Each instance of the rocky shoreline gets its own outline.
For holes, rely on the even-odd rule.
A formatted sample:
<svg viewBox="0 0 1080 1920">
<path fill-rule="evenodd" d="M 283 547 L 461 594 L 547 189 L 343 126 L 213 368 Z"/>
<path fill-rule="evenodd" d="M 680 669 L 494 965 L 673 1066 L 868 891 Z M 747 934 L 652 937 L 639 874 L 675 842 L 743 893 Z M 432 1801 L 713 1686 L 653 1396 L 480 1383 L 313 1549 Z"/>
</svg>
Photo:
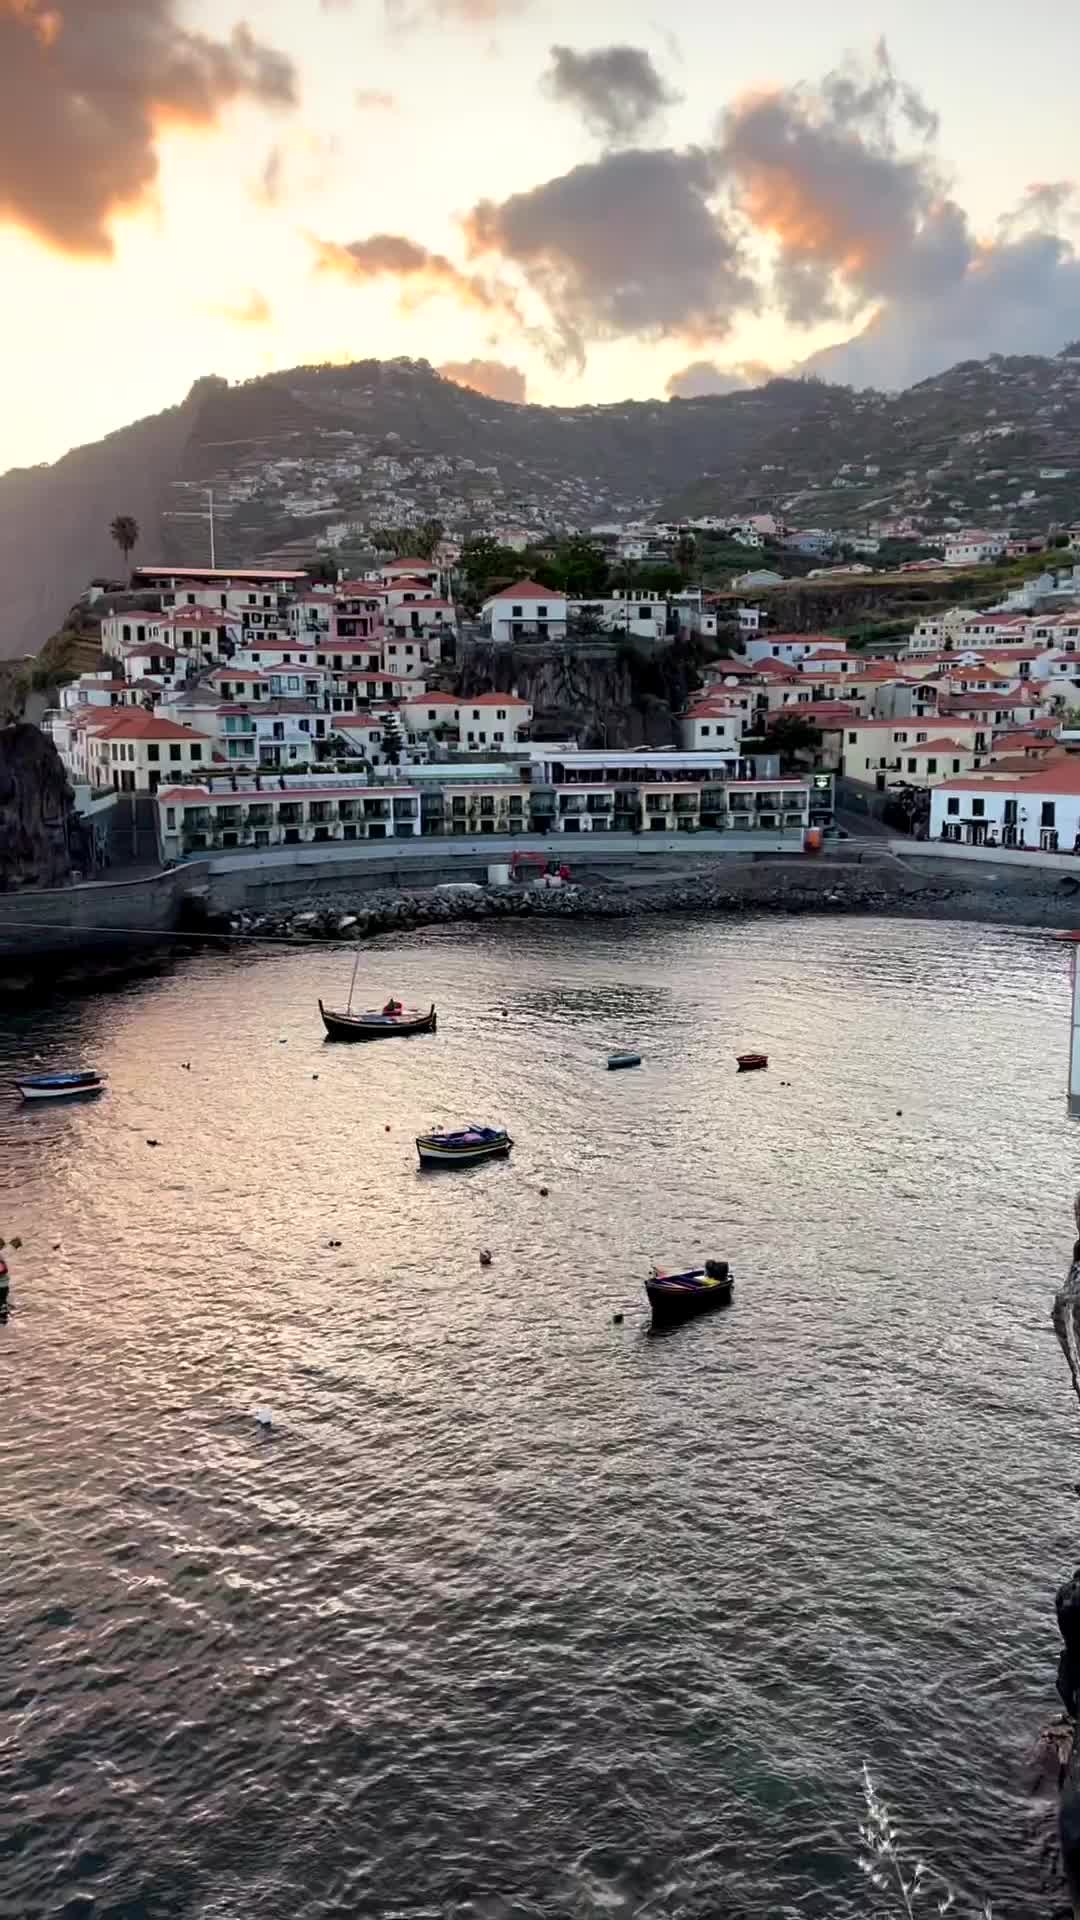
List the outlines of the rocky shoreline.
<svg viewBox="0 0 1080 1920">
<path fill-rule="evenodd" d="M 211 928 L 236 935 L 295 940 L 356 940 L 452 923 L 509 919 L 607 920 L 666 914 L 700 914 L 744 918 L 760 915 L 848 915 L 982 921 L 1019 927 L 1058 928 L 1080 926 L 1080 895 L 1054 884 L 957 885 L 877 865 L 803 869 L 795 876 L 764 866 L 718 875 L 714 868 L 633 887 L 597 884 L 546 889 L 537 887 L 397 889 L 356 894 L 347 883 L 317 887 L 287 905 L 241 909 L 212 916 Z"/>
</svg>

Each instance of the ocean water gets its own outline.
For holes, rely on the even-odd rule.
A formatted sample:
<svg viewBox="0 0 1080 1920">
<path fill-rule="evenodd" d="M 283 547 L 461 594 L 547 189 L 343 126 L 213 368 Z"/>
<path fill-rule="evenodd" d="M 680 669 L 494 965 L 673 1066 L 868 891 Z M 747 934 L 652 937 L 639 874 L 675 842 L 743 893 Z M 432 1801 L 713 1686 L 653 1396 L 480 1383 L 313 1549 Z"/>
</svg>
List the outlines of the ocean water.
<svg viewBox="0 0 1080 1920">
<path fill-rule="evenodd" d="M 635 925 L 451 927 L 374 943 L 362 958 L 360 1002 L 438 1002 L 437 1037 L 353 1049 L 323 1043 L 315 999 L 345 1000 L 351 957 L 343 951 L 242 949 L 193 960 L 130 990 L 2 1021 L 0 1079 L 29 1060 L 105 1067 L 110 1091 L 93 1106 L 30 1112 L 0 1091 L 1 1234 L 16 1236 L 11 1319 L 0 1330 L 0 1915 L 31 1920 L 352 1920 L 353 1915 L 858 1920 L 893 1910 L 856 1866 L 865 1760 L 911 1846 L 957 1888 L 957 1914 L 990 1899 L 996 1919 L 1062 1911 L 1050 1854 L 1051 1816 L 1026 1794 L 1025 1759 L 1055 1705 L 1053 1587 L 1079 1558 L 1080 1421 L 1048 1312 L 1070 1252 L 1080 1133 L 1066 1115 L 1067 955 L 1045 937 L 971 926 L 807 919 L 723 924 L 658 918 Z M 659 1339 L 648 1336 L 642 1283 L 647 1267 L 713 1255 L 734 1263 L 734 1305 Z M 507 1164 L 422 1176 L 412 1137 L 431 1121 L 505 1121 L 517 1143 Z M 641 1071 L 607 1074 L 607 1051 L 639 1046 Z M 768 1050 L 768 1075 L 737 1076 L 735 1053 Z"/>
</svg>

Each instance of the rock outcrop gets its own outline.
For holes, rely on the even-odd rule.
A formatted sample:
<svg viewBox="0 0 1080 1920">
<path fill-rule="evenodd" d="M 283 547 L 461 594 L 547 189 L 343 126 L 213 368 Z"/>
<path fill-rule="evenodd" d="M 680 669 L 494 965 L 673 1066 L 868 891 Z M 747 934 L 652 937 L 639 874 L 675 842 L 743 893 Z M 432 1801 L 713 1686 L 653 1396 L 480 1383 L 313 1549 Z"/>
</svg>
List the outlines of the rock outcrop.
<svg viewBox="0 0 1080 1920">
<path fill-rule="evenodd" d="M 62 762 L 51 740 L 33 726 L 22 723 L 0 729 L 0 892 L 35 887 L 56 887 L 70 880 L 72 869 L 70 848 L 74 797 Z"/>
</svg>

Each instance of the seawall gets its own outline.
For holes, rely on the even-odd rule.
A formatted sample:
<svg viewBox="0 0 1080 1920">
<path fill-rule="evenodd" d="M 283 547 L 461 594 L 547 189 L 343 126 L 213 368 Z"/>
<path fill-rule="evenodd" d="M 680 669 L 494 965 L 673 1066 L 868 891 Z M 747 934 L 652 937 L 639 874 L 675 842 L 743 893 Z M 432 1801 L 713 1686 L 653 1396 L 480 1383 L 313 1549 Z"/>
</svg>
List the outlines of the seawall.
<svg viewBox="0 0 1080 1920">
<path fill-rule="evenodd" d="M 17 970 L 38 959 L 99 956 L 147 949 L 156 937 L 178 928 L 187 901 L 205 891 L 208 867 L 202 861 L 177 868 L 112 880 L 86 882 L 54 889 L 36 889 L 0 894 L 0 969 Z"/>
</svg>

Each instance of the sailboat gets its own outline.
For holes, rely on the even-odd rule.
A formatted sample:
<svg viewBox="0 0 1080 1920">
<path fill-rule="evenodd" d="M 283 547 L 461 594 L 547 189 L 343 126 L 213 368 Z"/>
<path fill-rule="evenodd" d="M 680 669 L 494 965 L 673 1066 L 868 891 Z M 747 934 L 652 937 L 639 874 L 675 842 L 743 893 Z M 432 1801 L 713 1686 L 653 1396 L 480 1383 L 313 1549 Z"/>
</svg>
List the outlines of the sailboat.
<svg viewBox="0 0 1080 1920">
<path fill-rule="evenodd" d="M 353 1001 L 360 956 L 358 949 L 354 965 L 347 1006 L 344 1012 L 327 1009 L 320 997 L 318 1004 L 327 1037 L 336 1040 L 355 1041 L 437 1032 L 436 1008 L 433 1002 L 427 1013 L 405 1007 L 393 996 L 382 1009 L 353 1012 Z"/>
</svg>

